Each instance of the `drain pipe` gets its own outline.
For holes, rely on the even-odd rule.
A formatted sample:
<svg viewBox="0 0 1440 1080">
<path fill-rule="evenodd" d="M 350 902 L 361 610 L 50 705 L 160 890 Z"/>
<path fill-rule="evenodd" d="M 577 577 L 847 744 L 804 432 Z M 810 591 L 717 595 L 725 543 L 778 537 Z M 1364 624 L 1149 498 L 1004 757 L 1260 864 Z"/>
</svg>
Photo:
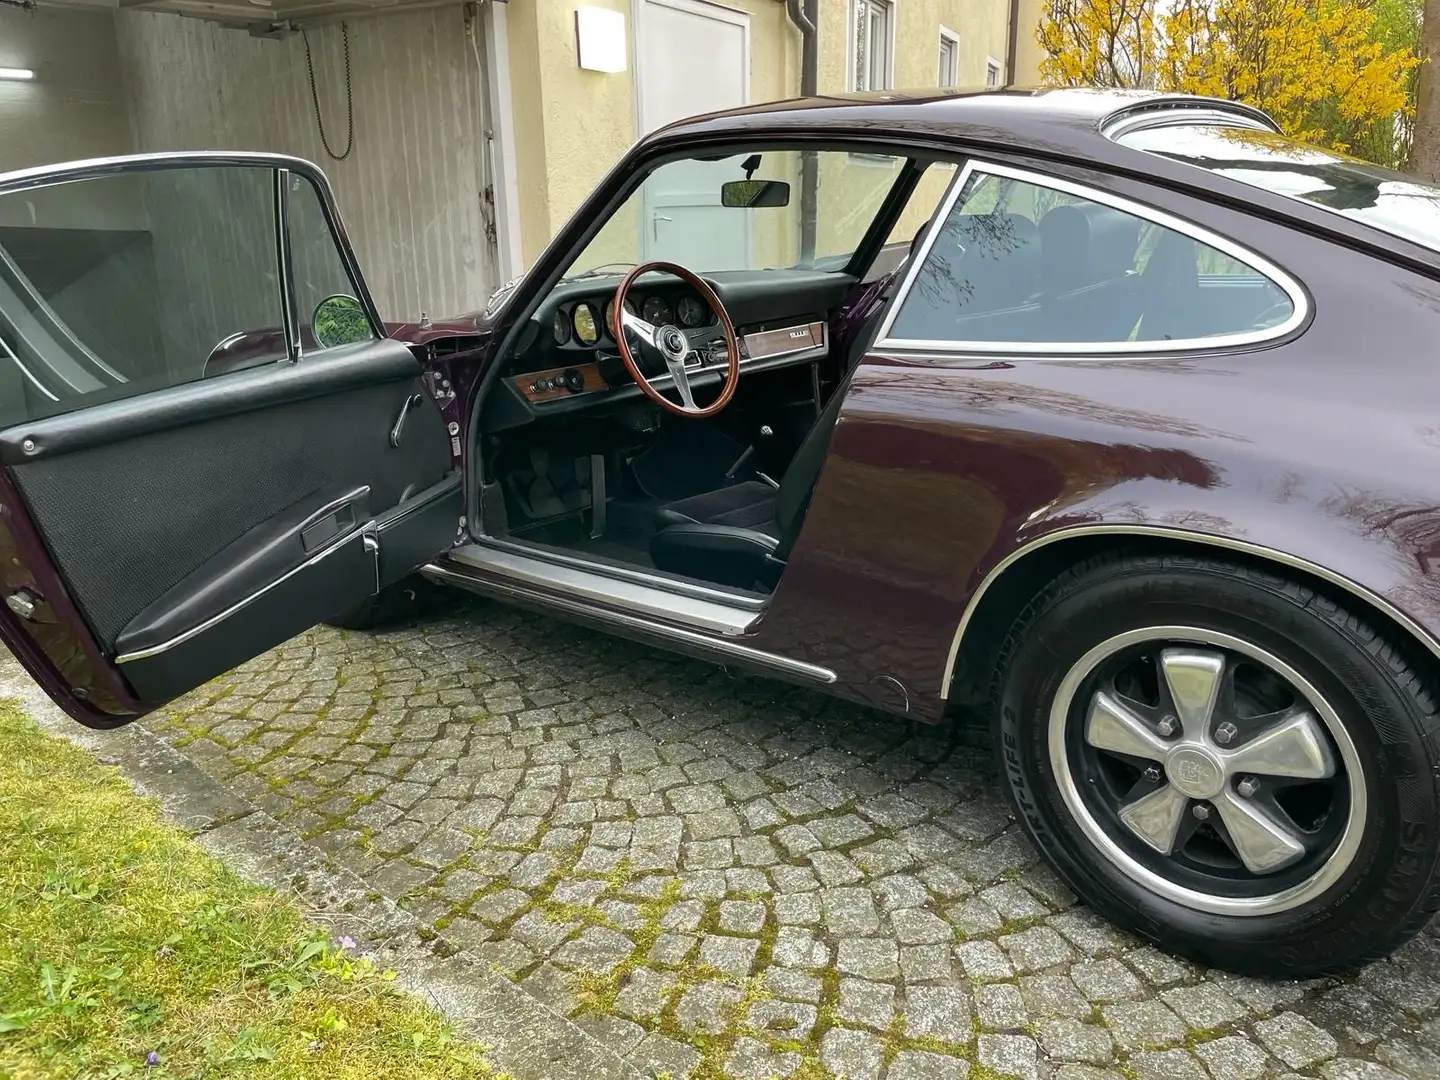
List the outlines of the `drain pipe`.
<svg viewBox="0 0 1440 1080">
<path fill-rule="evenodd" d="M 817 95 L 818 39 L 816 23 L 818 0 L 802 0 L 790 0 L 786 0 L 788 17 L 800 32 L 802 40 L 800 93 L 803 98 Z M 802 151 L 800 180 L 801 198 L 800 261 L 802 265 L 813 261 L 815 255 L 818 178 L 818 164 L 813 151 Z"/>
<path fill-rule="evenodd" d="M 1009 20 L 1005 80 L 1003 85 L 1012 86 L 1016 85 L 1016 69 L 1018 58 L 1018 41 L 1020 6 L 1020 0 L 1011 0 L 1009 7 Z"/>
</svg>

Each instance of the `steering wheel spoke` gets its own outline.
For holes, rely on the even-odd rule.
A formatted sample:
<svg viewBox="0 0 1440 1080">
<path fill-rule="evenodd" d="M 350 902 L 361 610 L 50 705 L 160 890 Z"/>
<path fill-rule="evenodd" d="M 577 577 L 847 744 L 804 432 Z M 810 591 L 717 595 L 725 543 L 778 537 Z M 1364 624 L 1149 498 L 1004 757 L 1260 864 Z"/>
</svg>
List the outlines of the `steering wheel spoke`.
<svg viewBox="0 0 1440 1080">
<path fill-rule="evenodd" d="M 698 276 L 676 264 L 665 262 L 648 262 L 634 268 L 618 284 L 613 300 L 614 318 L 619 322 L 616 344 L 629 374 L 651 400 L 671 413 L 689 418 L 705 418 L 717 413 L 732 400 L 738 381 L 740 350 L 733 323 L 713 289 Z M 632 284 L 644 275 L 657 272 L 679 278 L 705 301 L 716 318 L 716 325 L 685 329 L 672 325 L 656 326 L 627 310 L 626 301 Z M 691 356 L 708 348 L 717 338 L 723 340 L 727 362 L 723 385 L 716 400 L 707 406 L 697 405 L 686 362 Z M 653 384 L 634 354 L 637 348 L 657 352 L 664 361 L 679 398 L 679 405 Z"/>
</svg>

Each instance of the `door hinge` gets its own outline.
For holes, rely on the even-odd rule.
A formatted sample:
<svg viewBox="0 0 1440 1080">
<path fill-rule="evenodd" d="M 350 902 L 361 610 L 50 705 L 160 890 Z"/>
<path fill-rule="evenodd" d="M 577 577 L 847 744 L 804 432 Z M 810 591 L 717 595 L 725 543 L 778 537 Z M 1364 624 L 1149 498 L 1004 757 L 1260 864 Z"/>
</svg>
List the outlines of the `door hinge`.
<svg viewBox="0 0 1440 1080">
<path fill-rule="evenodd" d="M 22 589 L 6 596 L 6 604 L 13 613 L 22 618 L 28 620 L 32 620 L 39 600 L 27 591 Z"/>
</svg>

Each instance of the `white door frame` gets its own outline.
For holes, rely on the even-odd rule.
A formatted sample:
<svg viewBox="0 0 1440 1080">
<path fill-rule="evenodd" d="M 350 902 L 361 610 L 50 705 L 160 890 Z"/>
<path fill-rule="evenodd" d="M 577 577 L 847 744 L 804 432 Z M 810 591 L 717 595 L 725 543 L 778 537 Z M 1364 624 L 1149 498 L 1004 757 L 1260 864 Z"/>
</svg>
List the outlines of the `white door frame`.
<svg viewBox="0 0 1440 1080">
<path fill-rule="evenodd" d="M 645 10 L 652 5 L 666 7 L 737 26 L 742 30 L 743 88 L 743 105 L 750 104 L 750 13 L 705 0 L 634 0 L 632 11 L 632 50 L 634 58 L 632 91 L 636 139 L 641 138 L 648 130 L 645 124 L 644 109 L 643 77 L 645 32 Z"/>
</svg>

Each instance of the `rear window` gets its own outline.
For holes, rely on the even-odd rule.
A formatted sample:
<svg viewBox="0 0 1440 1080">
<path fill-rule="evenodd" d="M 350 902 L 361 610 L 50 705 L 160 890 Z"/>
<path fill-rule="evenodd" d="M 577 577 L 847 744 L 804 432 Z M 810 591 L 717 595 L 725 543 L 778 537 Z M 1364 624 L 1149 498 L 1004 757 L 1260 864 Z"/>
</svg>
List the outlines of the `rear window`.
<svg viewBox="0 0 1440 1080">
<path fill-rule="evenodd" d="M 1272 132 L 1212 125 L 1180 125 L 1135 129 L 1116 137 L 1118 143 L 1182 161 L 1281 195 L 1314 204 L 1400 238 L 1440 251 L 1440 189 L 1399 173 L 1330 150 L 1307 145 Z"/>
</svg>

